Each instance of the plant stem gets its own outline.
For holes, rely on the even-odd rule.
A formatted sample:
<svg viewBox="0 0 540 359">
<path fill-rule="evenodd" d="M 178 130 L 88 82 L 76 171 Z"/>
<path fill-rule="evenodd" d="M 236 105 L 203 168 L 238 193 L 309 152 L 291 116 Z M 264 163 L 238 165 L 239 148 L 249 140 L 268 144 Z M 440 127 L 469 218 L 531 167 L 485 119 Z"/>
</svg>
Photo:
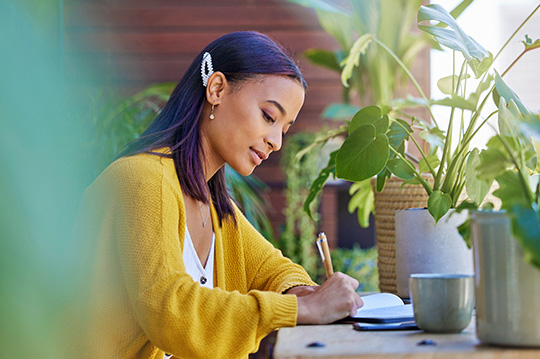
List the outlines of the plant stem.
<svg viewBox="0 0 540 359">
<path fill-rule="evenodd" d="M 450 155 L 452 138 L 453 130 L 453 120 L 454 118 L 455 106 L 452 106 L 450 116 L 447 132 L 446 138 L 441 159 L 441 163 L 434 182 L 434 189 L 436 190 L 440 188 L 439 186 L 447 159 Z M 452 88 L 454 95 L 459 89 L 461 78 L 466 65 L 465 60 L 462 64 L 458 81 L 456 88 Z M 451 162 L 449 162 L 446 178 L 442 181 L 445 183 L 447 182 L 447 177 L 450 172 Z"/>
<path fill-rule="evenodd" d="M 434 176 L 436 175 L 435 172 L 429 163 L 427 157 L 422 149 L 419 145 L 415 138 L 414 139 L 413 133 L 410 133 L 399 121 L 391 120 L 395 123 L 408 133 L 410 138 L 413 142 L 419 151 L 426 163 L 433 177 Z"/>
<path fill-rule="evenodd" d="M 315 147 L 320 145 L 324 145 L 329 139 L 342 135 L 348 132 L 348 126 L 344 125 L 337 128 L 339 129 L 332 130 L 326 133 L 327 134 L 321 137 L 317 137 L 314 142 L 297 153 L 295 157 L 298 161 L 307 153 L 313 149 Z"/>
<path fill-rule="evenodd" d="M 487 100 L 495 88 L 495 85 L 493 85 L 482 101 L 480 105 L 476 110 L 472 116 L 464 136 L 462 142 L 458 144 L 458 149 L 457 147 L 456 152 L 462 152 L 462 147 L 466 147 L 468 150 L 468 146 L 473 137 L 470 133 L 474 131 L 475 124 Z M 477 130 L 481 128 L 485 121 L 477 128 Z"/>
<path fill-rule="evenodd" d="M 533 50 L 531 49 L 525 49 L 508 67 L 503 73 L 501 76 L 502 77 L 504 77 L 509 70 L 525 55 L 528 51 Z"/>
<path fill-rule="evenodd" d="M 389 53 L 400 66 L 410 79 L 422 98 L 429 104 L 429 100 L 423 91 L 418 82 L 407 67 L 395 53 L 385 44 L 372 34 L 372 39 L 380 46 Z M 439 127 L 429 105 L 426 105 L 427 110 L 428 110 L 433 121 L 436 126 Z"/>
<path fill-rule="evenodd" d="M 420 182 L 425 189 L 429 196 L 433 191 L 428 182 L 422 178 L 422 177 L 413 165 L 407 160 L 397 151 L 391 146 L 388 147 L 396 154 L 397 158 L 398 157 L 410 168 L 413 170 L 415 176 Z"/>
<path fill-rule="evenodd" d="M 461 158 L 459 166 L 457 172 L 457 178 L 452 182 L 455 183 L 450 193 L 453 202 L 453 206 L 455 206 L 456 205 L 463 188 L 464 183 L 463 174 L 463 167 L 465 166 L 466 160 L 466 156 L 465 156 Z"/>
<path fill-rule="evenodd" d="M 459 141 L 460 143 L 462 138 L 463 140 L 464 132 L 464 126 L 465 128 L 464 119 L 464 109 L 461 109 L 461 114 L 460 133 L 459 131 L 460 137 L 460 141 Z M 466 92 L 467 79 L 468 71 L 468 67 L 466 67 L 465 70 L 465 78 L 463 87 L 462 91 L 463 95 L 463 98 L 465 98 Z"/>
<path fill-rule="evenodd" d="M 500 54 L 515 36 L 521 29 L 530 19 L 534 14 L 540 7 L 540 3 L 529 15 L 514 32 L 508 39 L 498 52 L 495 57 L 494 56 L 493 63 L 494 63 L 497 58 Z"/>
<path fill-rule="evenodd" d="M 496 110 L 489 114 L 488 116 L 478 127 L 473 133 L 470 137 L 469 142 L 470 140 L 470 139 L 474 138 L 477 133 L 480 129 L 494 114 L 498 113 L 498 110 Z"/>
<path fill-rule="evenodd" d="M 489 71 L 489 70 L 493 65 L 498 57 L 506 47 L 519 31 L 530 19 L 534 14 L 540 7 L 540 5 L 538 5 L 529 15 L 522 23 L 507 40 L 505 43 L 499 50 L 495 56 L 490 66 L 485 72 L 482 78 L 481 82 L 483 82 Z"/>
</svg>

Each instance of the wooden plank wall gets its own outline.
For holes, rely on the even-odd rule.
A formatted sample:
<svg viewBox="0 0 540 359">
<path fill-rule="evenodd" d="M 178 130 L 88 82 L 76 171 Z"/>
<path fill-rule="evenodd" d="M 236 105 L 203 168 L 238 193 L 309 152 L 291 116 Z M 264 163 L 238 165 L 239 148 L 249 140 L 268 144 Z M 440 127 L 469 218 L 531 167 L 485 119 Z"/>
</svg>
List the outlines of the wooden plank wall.
<svg viewBox="0 0 540 359">
<path fill-rule="evenodd" d="M 83 0 L 65 2 L 65 46 L 68 57 L 81 57 L 96 68 L 96 74 L 103 77 L 111 87 L 126 94 L 132 94 L 150 84 L 168 81 L 177 82 L 197 54 L 209 43 L 220 36 L 233 31 L 252 30 L 263 32 L 278 41 L 297 59 L 309 85 L 305 103 L 291 132 L 319 130 L 325 123 L 319 115 L 329 103 L 340 101 L 341 85 L 338 74 L 310 65 L 302 56 L 302 52 L 310 48 L 339 49 L 337 42 L 322 30 L 313 11 L 281 0 Z M 279 165 L 279 154 L 274 154 L 266 163 L 255 171 L 256 175 L 270 185 L 269 199 L 275 210 L 271 218 L 277 230 L 284 221 L 282 211 L 285 202 L 282 192 L 284 176 Z M 321 227 L 325 230 L 335 246 L 337 242 L 337 210 L 336 193 L 330 189 L 325 191 Z M 329 121 L 328 126 L 336 126 Z"/>
<path fill-rule="evenodd" d="M 327 103 L 340 100 L 341 87 L 337 74 L 311 65 L 300 55 L 304 50 L 314 47 L 333 49 L 338 47 L 336 42 L 320 28 L 314 12 L 283 0 L 230 0 L 224 1 L 156 0 L 147 1 L 135 0 L 89 0 L 66 6 L 66 50 L 77 48 L 79 53 L 92 60 L 109 78 L 111 85 L 134 91 L 152 83 L 166 81 L 178 81 L 195 56 L 209 43 L 220 36 L 233 31 L 252 30 L 264 32 L 279 42 L 297 58 L 310 86 L 308 95 L 295 130 L 318 129 L 319 115 Z"/>
</svg>

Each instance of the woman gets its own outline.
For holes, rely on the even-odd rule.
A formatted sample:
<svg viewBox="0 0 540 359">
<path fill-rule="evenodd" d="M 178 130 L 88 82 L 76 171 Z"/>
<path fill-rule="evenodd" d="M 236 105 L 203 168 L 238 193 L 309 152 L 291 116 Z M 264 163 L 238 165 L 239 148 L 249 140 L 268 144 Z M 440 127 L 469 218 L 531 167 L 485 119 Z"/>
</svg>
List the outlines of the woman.
<svg viewBox="0 0 540 359">
<path fill-rule="evenodd" d="M 354 313 L 362 303 L 355 291 L 358 281 L 338 272 L 318 288 L 302 268 L 285 258 L 254 229 L 230 199 L 224 181 L 224 164 L 247 176 L 273 152 L 281 148 L 282 138 L 294 122 L 303 104 L 306 84 L 298 68 L 273 41 L 261 34 L 253 32 L 238 32 L 223 36 L 206 47 L 189 68 L 162 111 L 142 136 L 128 147 L 119 158 L 104 171 L 85 193 L 83 218 L 93 218 L 91 234 L 98 237 L 96 268 L 90 314 L 93 325 L 88 338 L 89 358 L 163 358 L 167 352 L 179 358 L 242 358 L 257 350 L 260 340 L 274 329 L 299 323 L 328 323 Z"/>
</svg>

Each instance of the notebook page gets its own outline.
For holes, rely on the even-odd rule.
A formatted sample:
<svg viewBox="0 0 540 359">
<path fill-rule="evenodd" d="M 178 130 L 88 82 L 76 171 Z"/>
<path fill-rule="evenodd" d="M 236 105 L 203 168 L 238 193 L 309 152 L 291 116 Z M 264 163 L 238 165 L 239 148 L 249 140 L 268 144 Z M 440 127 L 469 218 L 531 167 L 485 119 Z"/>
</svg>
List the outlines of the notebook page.
<svg viewBox="0 0 540 359">
<path fill-rule="evenodd" d="M 398 305 L 402 305 L 405 303 L 399 297 L 393 294 L 389 293 L 376 293 L 378 294 L 369 295 L 361 297 L 364 303 L 363 307 L 359 309 L 359 311 L 363 310 L 379 308 L 384 307 L 389 307 Z"/>
</svg>

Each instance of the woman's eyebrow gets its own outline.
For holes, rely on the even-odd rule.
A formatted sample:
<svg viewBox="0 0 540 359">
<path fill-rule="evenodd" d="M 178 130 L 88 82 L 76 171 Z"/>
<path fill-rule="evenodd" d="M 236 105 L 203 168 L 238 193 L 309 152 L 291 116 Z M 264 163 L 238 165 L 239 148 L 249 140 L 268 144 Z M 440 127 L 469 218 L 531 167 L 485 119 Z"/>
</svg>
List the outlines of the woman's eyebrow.
<svg viewBox="0 0 540 359">
<path fill-rule="evenodd" d="M 273 104 L 277 107 L 280 112 L 281 112 L 282 116 L 286 116 L 286 112 L 284 108 L 282 107 L 280 103 L 274 100 L 267 100 L 266 102 Z"/>
</svg>

